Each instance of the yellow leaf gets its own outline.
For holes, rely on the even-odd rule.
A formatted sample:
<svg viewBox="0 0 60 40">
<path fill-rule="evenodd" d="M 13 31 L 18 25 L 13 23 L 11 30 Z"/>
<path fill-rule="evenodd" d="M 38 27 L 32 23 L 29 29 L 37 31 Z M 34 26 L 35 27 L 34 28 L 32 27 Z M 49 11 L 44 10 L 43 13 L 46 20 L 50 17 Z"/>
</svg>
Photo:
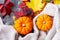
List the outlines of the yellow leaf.
<svg viewBox="0 0 60 40">
<path fill-rule="evenodd" d="M 39 10 L 42 10 L 43 6 L 44 8 L 45 3 L 42 3 L 42 0 L 30 0 L 30 2 L 26 2 L 26 4 L 29 8 L 33 8 L 31 9 L 35 12 Z"/>
<path fill-rule="evenodd" d="M 60 0 L 53 0 L 54 2 L 54 4 L 60 4 Z"/>
</svg>

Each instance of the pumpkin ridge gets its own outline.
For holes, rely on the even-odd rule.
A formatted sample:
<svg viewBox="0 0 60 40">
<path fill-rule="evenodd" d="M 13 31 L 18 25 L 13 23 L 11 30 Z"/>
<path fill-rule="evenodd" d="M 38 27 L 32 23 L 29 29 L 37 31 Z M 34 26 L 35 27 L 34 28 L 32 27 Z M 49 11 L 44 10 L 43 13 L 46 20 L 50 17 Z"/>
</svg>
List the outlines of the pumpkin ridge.
<svg viewBox="0 0 60 40">
<path fill-rule="evenodd" d="M 39 27 L 37 28 L 41 29 L 43 24 L 39 25 Z"/>
</svg>

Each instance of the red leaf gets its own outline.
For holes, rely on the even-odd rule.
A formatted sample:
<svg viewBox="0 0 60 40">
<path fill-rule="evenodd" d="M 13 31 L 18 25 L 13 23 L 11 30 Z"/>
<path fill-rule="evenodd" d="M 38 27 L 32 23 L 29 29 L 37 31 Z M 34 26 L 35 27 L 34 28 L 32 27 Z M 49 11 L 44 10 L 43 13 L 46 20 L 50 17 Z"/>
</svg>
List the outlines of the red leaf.
<svg viewBox="0 0 60 40">
<path fill-rule="evenodd" d="M 11 11 L 11 8 L 15 5 L 13 3 L 8 0 L 5 0 L 4 4 L 0 4 L 0 11 L 3 17 L 4 16 L 7 14 L 9 15 Z"/>
<path fill-rule="evenodd" d="M 18 7 L 21 8 L 26 7 L 26 5 L 23 1 L 21 4 L 20 3 Z"/>
<path fill-rule="evenodd" d="M 0 9 L 2 9 L 3 5 L 1 3 L 0 5 Z"/>
<path fill-rule="evenodd" d="M 5 7 L 3 7 L 1 12 L 3 13 L 1 13 L 3 17 L 4 16 L 6 15 L 6 11 Z"/>
<path fill-rule="evenodd" d="M 19 11 L 14 11 L 15 16 L 18 18 L 22 16 L 32 16 L 33 14 L 33 10 L 32 9 L 27 7 L 23 1 L 20 5 L 19 3 L 19 8 L 21 8 L 21 10 Z"/>
<path fill-rule="evenodd" d="M 11 9 L 14 5 L 13 3 L 9 2 L 6 6 L 6 7 Z"/>
<path fill-rule="evenodd" d="M 20 11 L 14 11 L 15 16 L 18 18 L 22 16 L 32 16 L 33 15 L 33 11 L 29 8 L 23 8 L 25 9 L 21 9 Z"/>
<path fill-rule="evenodd" d="M 19 13 L 21 12 L 15 11 L 12 12 L 15 14 L 16 18 L 19 18 L 21 14 Z"/>
</svg>

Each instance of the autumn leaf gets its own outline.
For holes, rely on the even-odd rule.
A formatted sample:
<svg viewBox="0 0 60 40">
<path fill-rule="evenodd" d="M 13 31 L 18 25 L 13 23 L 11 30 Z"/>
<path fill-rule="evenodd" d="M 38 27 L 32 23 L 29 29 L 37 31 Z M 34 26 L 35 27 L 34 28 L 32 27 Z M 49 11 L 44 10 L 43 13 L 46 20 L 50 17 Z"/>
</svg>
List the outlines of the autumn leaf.
<svg viewBox="0 0 60 40">
<path fill-rule="evenodd" d="M 45 6 L 45 2 L 42 2 L 42 0 L 30 0 L 30 2 L 26 2 L 26 4 L 29 8 L 33 8 L 31 9 L 35 12 L 39 10 L 43 10 L 41 9 Z"/>
<path fill-rule="evenodd" d="M 13 11 L 13 12 L 17 18 L 21 17 L 22 16 L 33 16 L 33 12 L 34 13 L 32 9 L 27 7 L 25 4 L 26 3 L 21 2 L 23 3 L 19 4 L 18 8 L 20 8 L 20 10 L 18 11 Z"/>
<path fill-rule="evenodd" d="M 14 7 L 14 4 L 8 0 L 5 0 L 4 3 L 5 4 L 0 4 L 0 13 L 3 17 L 4 16 L 7 14 L 9 15 L 11 12 L 12 7 Z"/>
<path fill-rule="evenodd" d="M 21 0 L 25 2 L 29 0 Z"/>
</svg>

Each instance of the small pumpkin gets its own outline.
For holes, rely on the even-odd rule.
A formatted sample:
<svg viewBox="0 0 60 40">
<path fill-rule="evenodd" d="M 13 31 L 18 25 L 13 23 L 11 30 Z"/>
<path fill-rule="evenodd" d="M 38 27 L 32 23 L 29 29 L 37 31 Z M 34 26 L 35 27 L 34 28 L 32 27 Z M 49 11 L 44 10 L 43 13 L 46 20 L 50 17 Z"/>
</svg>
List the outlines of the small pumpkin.
<svg viewBox="0 0 60 40">
<path fill-rule="evenodd" d="M 25 35 L 32 31 L 32 25 L 33 27 L 32 19 L 30 17 L 26 16 L 23 16 L 18 19 L 14 21 L 14 27 L 17 31 L 19 34 Z"/>
<path fill-rule="evenodd" d="M 52 18 L 48 15 L 46 14 L 42 14 L 44 15 L 39 16 L 36 21 L 36 26 L 37 26 L 39 30 L 46 31 L 48 31 L 52 26 L 53 22 Z"/>
</svg>

